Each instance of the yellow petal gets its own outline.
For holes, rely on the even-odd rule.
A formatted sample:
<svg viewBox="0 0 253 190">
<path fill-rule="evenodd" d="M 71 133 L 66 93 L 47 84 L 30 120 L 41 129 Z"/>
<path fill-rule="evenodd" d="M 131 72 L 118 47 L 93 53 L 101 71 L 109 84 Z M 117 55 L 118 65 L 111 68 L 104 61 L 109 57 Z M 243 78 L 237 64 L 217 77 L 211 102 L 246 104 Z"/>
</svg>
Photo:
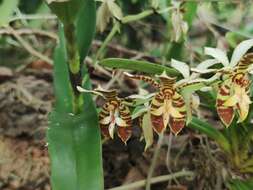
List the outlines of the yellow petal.
<svg viewBox="0 0 253 190">
<path fill-rule="evenodd" d="M 239 104 L 239 111 L 238 109 L 239 113 L 239 122 L 243 122 L 247 117 L 249 110 L 249 104 L 247 102 L 243 102 Z"/>
<path fill-rule="evenodd" d="M 169 121 L 169 116 L 171 116 L 167 113 L 164 113 L 163 116 L 163 123 L 165 127 L 166 127 Z"/>
<path fill-rule="evenodd" d="M 238 98 L 237 95 L 232 95 L 234 96 L 229 97 L 224 103 L 223 105 L 229 107 L 235 106 L 238 102 Z"/>
<path fill-rule="evenodd" d="M 162 106 L 157 109 L 153 109 L 152 108 L 151 113 L 156 116 L 161 116 L 165 111 L 164 106 Z"/>
<path fill-rule="evenodd" d="M 111 116 L 108 116 L 99 121 L 100 124 L 107 125 L 109 124 L 111 120 Z"/>
<path fill-rule="evenodd" d="M 177 109 L 172 106 L 171 105 L 170 111 L 170 115 L 175 118 L 182 118 L 183 116 Z"/>
<path fill-rule="evenodd" d="M 119 117 L 117 117 L 116 120 L 116 124 L 121 127 L 124 127 L 129 126 L 124 120 Z"/>
</svg>

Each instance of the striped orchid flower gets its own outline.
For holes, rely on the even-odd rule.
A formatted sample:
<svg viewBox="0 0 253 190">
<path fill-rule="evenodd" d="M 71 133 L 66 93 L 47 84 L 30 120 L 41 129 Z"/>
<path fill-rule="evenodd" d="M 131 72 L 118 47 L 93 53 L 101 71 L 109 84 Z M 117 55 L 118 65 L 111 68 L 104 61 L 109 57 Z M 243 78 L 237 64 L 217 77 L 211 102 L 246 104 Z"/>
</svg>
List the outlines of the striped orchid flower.
<svg viewBox="0 0 253 190">
<path fill-rule="evenodd" d="M 219 85 L 217 94 L 216 103 L 217 111 L 220 118 L 226 127 L 230 126 L 234 118 L 236 111 L 239 117 L 238 122 L 243 122 L 247 117 L 249 110 L 249 106 L 251 102 L 249 95 L 249 88 L 250 82 L 248 76 L 252 69 L 253 57 L 253 53 L 246 53 L 253 45 L 253 38 L 242 42 L 236 47 L 233 53 L 230 62 L 225 52 L 219 49 L 215 48 L 205 48 L 205 54 L 211 56 L 224 66 L 223 68 L 216 70 L 221 77 L 222 81 Z"/>
<path fill-rule="evenodd" d="M 130 111 L 129 109 L 118 96 L 117 91 L 115 90 L 106 90 L 99 87 L 96 89 L 92 91 L 88 90 L 86 90 L 78 86 L 77 89 L 81 92 L 90 92 L 101 96 L 104 97 L 105 101 L 104 106 L 103 104 L 102 109 L 99 114 L 99 121 L 100 127 L 102 134 L 106 137 L 111 137 L 113 140 L 116 131 L 118 135 L 123 142 L 126 143 L 131 136 L 132 134 L 132 121 Z"/>
<path fill-rule="evenodd" d="M 127 77 L 138 80 L 142 80 L 150 84 L 155 87 L 159 91 L 153 95 L 150 105 L 150 116 L 152 125 L 154 130 L 159 134 L 163 133 L 168 125 L 169 125 L 171 131 L 176 135 L 182 130 L 185 125 L 186 121 L 186 110 L 185 103 L 183 97 L 179 94 L 175 88 L 176 78 L 172 78 L 168 76 L 164 71 L 162 74 L 156 77 L 160 80 L 160 83 L 156 82 L 153 78 L 147 76 L 139 75 L 133 75 L 126 73 Z"/>
</svg>

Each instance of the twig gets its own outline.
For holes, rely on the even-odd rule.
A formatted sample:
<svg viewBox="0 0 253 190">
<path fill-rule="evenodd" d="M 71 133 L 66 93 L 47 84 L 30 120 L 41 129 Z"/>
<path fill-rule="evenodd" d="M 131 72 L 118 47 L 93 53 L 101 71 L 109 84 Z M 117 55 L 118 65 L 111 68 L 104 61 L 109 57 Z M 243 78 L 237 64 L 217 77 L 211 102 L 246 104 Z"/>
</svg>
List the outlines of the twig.
<svg viewBox="0 0 253 190">
<path fill-rule="evenodd" d="M 28 35 L 33 34 L 37 35 L 44 36 L 51 38 L 57 41 L 58 41 L 58 37 L 55 33 L 41 30 L 37 29 L 31 29 L 27 28 L 25 29 L 21 29 L 15 30 L 18 35 Z M 11 35 L 12 35 L 12 32 L 10 30 L 6 29 L 0 29 L 0 35 L 6 34 Z"/>
<path fill-rule="evenodd" d="M 156 166 L 157 161 L 160 151 L 161 146 L 163 141 L 163 132 L 160 136 L 159 134 L 159 137 L 157 145 L 155 149 L 154 155 L 152 159 L 151 165 L 149 169 L 147 178 L 146 183 L 146 188 L 144 189 L 149 190 L 150 190 L 151 180 L 152 176 Z"/>
<path fill-rule="evenodd" d="M 17 16 L 10 19 L 9 22 L 12 22 L 18 20 L 41 20 L 39 19 L 44 20 L 51 20 L 51 19 L 53 20 L 57 18 L 55 15 L 46 14 L 44 15 L 35 14 L 33 15 L 34 14 L 27 15 L 24 14 Z"/>
<path fill-rule="evenodd" d="M 141 58 L 149 60 L 153 60 L 155 62 L 162 62 L 160 61 L 159 60 L 159 59 L 147 53 L 145 53 L 138 51 L 130 49 L 128 49 L 120 45 L 112 44 L 107 44 L 107 47 L 114 51 L 115 52 L 121 54 L 123 54 L 123 56 L 131 57 L 133 60 L 133 57 L 139 56 L 137 57 L 141 56 Z M 98 40 L 93 40 L 93 41 L 92 45 L 96 47 L 96 48 L 100 48 L 102 46 L 103 42 Z"/>
<path fill-rule="evenodd" d="M 10 32 L 19 42 L 28 52 L 34 56 L 39 58 L 44 61 L 50 64 L 53 64 L 53 61 L 51 59 L 37 51 L 27 42 L 11 27 L 10 26 L 5 28 L 10 31 Z"/>
<path fill-rule="evenodd" d="M 162 182 L 170 180 L 174 178 L 183 177 L 185 176 L 192 177 L 194 176 L 194 173 L 190 171 L 181 171 L 176 173 L 165 175 L 164 175 L 156 177 L 150 179 L 150 183 L 153 184 Z M 117 187 L 108 189 L 106 190 L 129 190 L 139 188 L 145 186 L 146 182 L 146 180 L 142 180 L 129 184 Z"/>
</svg>

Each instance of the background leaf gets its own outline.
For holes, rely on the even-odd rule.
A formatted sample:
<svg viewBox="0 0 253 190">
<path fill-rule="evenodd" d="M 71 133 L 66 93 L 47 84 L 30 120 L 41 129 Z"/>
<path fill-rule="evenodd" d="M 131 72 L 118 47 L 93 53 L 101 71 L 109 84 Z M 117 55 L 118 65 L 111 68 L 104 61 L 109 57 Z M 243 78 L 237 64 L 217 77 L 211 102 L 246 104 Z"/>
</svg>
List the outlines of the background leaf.
<svg viewBox="0 0 253 190">
<path fill-rule="evenodd" d="M 13 12 L 17 7 L 19 2 L 19 0 L 2 0 L 1 4 L 0 5 L 0 27 L 8 24 L 8 21 Z"/>
<path fill-rule="evenodd" d="M 132 60 L 128 59 L 114 58 L 107 58 L 109 59 L 104 59 L 99 62 L 100 65 L 103 66 L 111 68 L 122 69 L 124 69 L 138 71 L 151 74 L 160 74 L 164 71 L 166 71 L 167 74 L 171 76 L 179 76 L 180 74 L 179 72 L 174 69 L 161 65 L 152 63 L 145 61 Z"/>
<path fill-rule="evenodd" d="M 90 47 L 91 43 L 95 33 L 96 21 L 96 9 L 95 2 L 92 0 L 84 0 L 81 5 L 82 5 L 81 8 L 80 12 L 76 21 L 76 36 L 79 50 L 80 60 L 82 63 L 86 56 Z"/>
</svg>

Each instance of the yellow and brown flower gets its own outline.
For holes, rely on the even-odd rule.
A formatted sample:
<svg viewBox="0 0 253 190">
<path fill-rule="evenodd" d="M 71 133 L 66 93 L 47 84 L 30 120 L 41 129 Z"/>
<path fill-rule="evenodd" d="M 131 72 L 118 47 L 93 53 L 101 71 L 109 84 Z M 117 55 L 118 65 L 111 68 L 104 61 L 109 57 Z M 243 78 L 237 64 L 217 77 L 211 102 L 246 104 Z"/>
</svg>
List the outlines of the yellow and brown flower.
<svg viewBox="0 0 253 190">
<path fill-rule="evenodd" d="M 236 109 L 239 116 L 239 118 L 238 122 L 243 122 L 247 117 L 249 110 L 249 106 L 251 102 L 250 100 L 249 93 L 249 88 L 250 82 L 246 74 L 242 73 L 234 73 L 232 76 L 221 84 L 218 91 L 216 103 L 217 109 L 218 114 L 222 121 L 225 125 L 227 128 L 232 123 L 235 113 Z"/>
<path fill-rule="evenodd" d="M 158 134 L 163 132 L 166 128 L 168 124 L 170 128 L 174 134 L 178 134 L 182 130 L 185 125 L 186 121 L 186 106 L 183 97 L 177 92 L 175 88 L 176 78 L 171 78 L 164 73 L 157 77 L 160 79 L 160 84 L 150 77 L 139 75 L 135 75 L 125 74 L 130 78 L 140 80 L 147 82 L 159 90 L 152 99 L 150 107 L 150 113 L 152 125 L 154 129 Z"/>
<path fill-rule="evenodd" d="M 186 118 L 186 108 L 184 100 L 182 96 L 176 91 L 174 87 L 176 80 L 177 79 L 173 78 L 168 77 L 164 72 L 163 74 L 159 76 L 160 82 L 161 80 L 161 85 L 159 89 L 159 91 L 154 97 L 151 102 L 151 119 L 154 129 L 157 133 L 162 133 L 166 128 L 168 124 L 171 130 L 174 134 L 178 134 L 183 128 L 185 126 Z"/>
<path fill-rule="evenodd" d="M 124 143 L 126 143 L 129 138 L 131 137 L 132 131 L 132 123 L 130 111 L 128 107 L 122 103 L 122 101 L 118 98 L 116 90 L 113 90 L 107 91 L 99 89 L 100 90 L 95 90 L 103 94 L 106 99 L 106 103 L 104 104 L 100 113 L 99 114 L 99 122 L 102 134 L 107 137 L 109 137 L 113 138 L 115 132 L 116 130 L 118 135 Z"/>
</svg>

